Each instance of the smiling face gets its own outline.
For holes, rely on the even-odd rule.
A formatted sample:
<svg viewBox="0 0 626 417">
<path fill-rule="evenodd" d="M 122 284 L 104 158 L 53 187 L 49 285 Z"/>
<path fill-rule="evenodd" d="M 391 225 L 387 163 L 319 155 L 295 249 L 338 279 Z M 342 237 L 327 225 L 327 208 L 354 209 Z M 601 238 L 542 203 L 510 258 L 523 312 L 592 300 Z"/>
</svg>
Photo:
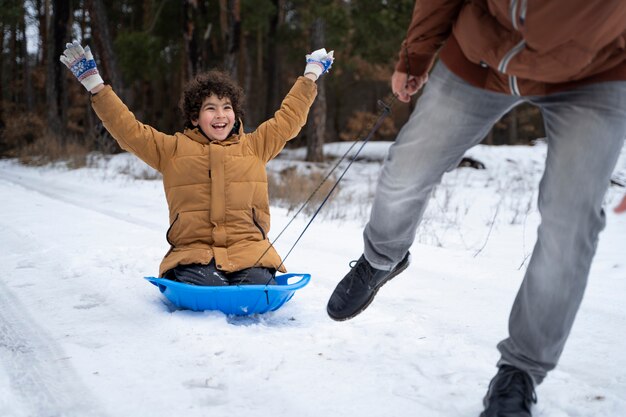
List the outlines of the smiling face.
<svg viewBox="0 0 626 417">
<path fill-rule="evenodd" d="M 199 113 L 198 120 L 192 120 L 193 126 L 199 126 L 207 137 L 214 140 L 221 141 L 226 139 L 233 128 L 235 121 L 235 112 L 231 103 L 231 100 L 227 97 L 220 98 L 212 94 L 203 100 Z"/>
</svg>

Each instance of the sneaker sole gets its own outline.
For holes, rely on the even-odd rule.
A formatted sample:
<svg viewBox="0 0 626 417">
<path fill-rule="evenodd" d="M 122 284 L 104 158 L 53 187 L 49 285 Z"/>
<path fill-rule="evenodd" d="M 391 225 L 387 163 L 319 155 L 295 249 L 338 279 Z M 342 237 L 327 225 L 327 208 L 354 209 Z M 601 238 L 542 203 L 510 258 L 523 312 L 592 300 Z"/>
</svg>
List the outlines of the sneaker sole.
<svg viewBox="0 0 626 417">
<path fill-rule="evenodd" d="M 382 286 L 401 273 L 408 268 L 411 260 L 411 254 L 408 255 L 406 263 L 393 272 L 375 288 L 373 292 L 364 305 L 358 310 L 350 316 L 343 317 L 339 317 L 333 316 L 327 306 L 327 313 L 330 318 L 336 321 L 345 321 L 351 319 L 355 317 L 364 311 L 373 301 L 377 293 Z"/>
</svg>

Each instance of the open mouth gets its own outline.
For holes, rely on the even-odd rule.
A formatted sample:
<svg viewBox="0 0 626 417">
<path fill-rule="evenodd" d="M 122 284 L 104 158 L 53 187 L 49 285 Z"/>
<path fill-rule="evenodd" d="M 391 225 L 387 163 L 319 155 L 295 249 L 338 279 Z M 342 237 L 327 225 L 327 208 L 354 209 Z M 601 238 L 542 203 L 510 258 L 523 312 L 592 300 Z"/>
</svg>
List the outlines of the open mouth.
<svg viewBox="0 0 626 417">
<path fill-rule="evenodd" d="M 227 127 L 227 123 L 220 123 L 216 124 L 212 124 L 211 127 L 217 130 L 222 130 L 226 128 Z"/>
</svg>

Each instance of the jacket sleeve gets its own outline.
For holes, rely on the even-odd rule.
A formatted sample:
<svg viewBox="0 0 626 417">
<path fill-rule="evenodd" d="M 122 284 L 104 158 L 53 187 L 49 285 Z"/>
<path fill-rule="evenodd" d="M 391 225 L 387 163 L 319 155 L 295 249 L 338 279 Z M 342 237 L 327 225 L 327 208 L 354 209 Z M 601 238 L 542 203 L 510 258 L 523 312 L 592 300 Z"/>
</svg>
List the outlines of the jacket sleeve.
<svg viewBox="0 0 626 417">
<path fill-rule="evenodd" d="M 164 156 L 172 153 L 176 145 L 176 140 L 174 136 L 162 133 L 153 128 L 138 121 L 134 115 L 114 92 L 110 86 L 106 86 L 103 90 L 92 96 L 92 107 L 107 130 L 119 144 L 121 148 L 134 154 L 160 173 Z"/>
<path fill-rule="evenodd" d="M 280 108 L 274 115 L 274 117 L 261 124 L 249 137 L 249 143 L 253 150 L 253 152 L 266 162 L 275 157 L 283 148 L 287 141 L 294 138 L 300 131 L 305 124 L 309 110 L 317 94 L 317 86 L 315 82 L 301 75 L 282 102 Z"/>
<path fill-rule="evenodd" d="M 428 72 L 433 64 L 438 51 L 451 34 L 452 27 L 466 0 L 416 0 L 411 22 L 408 29 L 406 38 L 402 43 L 398 61 L 395 68 L 399 72 L 408 73 L 415 76 L 420 76 Z"/>
</svg>

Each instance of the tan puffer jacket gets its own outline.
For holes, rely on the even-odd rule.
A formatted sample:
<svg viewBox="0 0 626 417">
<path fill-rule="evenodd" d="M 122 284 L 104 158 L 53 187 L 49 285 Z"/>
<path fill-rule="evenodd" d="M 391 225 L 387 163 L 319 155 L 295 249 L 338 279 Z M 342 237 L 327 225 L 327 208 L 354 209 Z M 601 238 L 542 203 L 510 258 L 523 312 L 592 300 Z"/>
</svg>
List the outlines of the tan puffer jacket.
<svg viewBox="0 0 626 417">
<path fill-rule="evenodd" d="M 397 70 L 418 76 L 428 71 L 442 45 L 441 60 L 458 75 L 478 87 L 516 95 L 541 95 L 573 87 L 582 82 L 594 82 L 626 79 L 626 3 L 622 0 L 450 0 L 417 0 L 405 42 L 400 52 Z"/>
<path fill-rule="evenodd" d="M 170 226 L 167 232 L 167 239 L 171 246 L 159 267 L 159 276 L 177 265 L 196 263 L 207 264 L 214 258 L 219 269 L 230 272 L 256 266 L 278 268 L 282 260 L 266 238 L 270 228 L 268 188 L 265 164 L 282 150 L 286 142 L 297 135 L 306 122 L 308 112 L 317 92 L 316 83 L 305 77 L 299 77 L 273 118 L 260 125 L 254 132 L 246 134 L 243 130 L 223 141 L 211 141 L 196 128 L 172 135 L 164 134 L 138 121 L 109 86 L 92 97 L 92 106 L 105 127 L 124 149 L 134 154 L 163 175 L 163 182 L 169 210 Z"/>
</svg>

